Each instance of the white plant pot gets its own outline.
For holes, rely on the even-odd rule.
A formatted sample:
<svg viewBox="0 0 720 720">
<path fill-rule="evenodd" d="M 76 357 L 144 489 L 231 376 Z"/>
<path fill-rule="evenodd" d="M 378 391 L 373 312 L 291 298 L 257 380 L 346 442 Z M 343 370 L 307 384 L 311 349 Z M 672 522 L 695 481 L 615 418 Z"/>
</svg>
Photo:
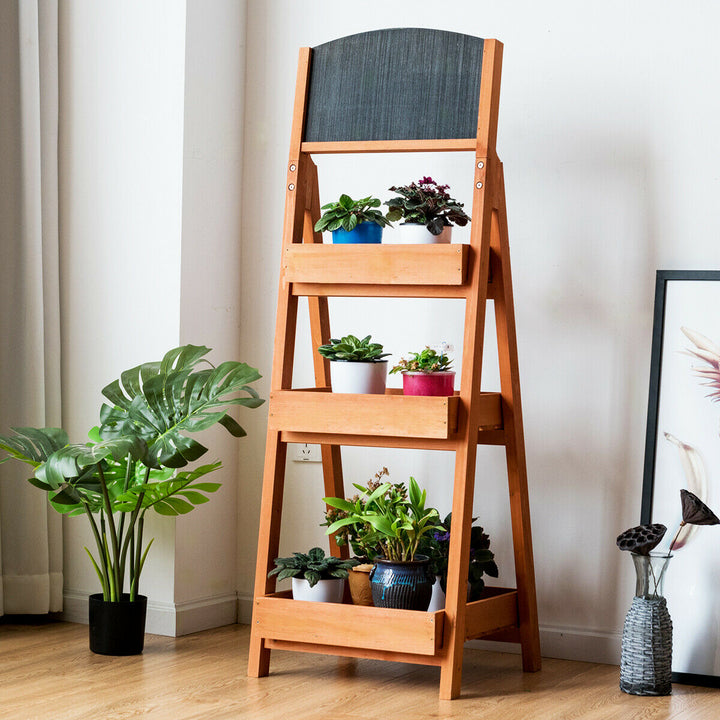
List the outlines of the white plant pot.
<svg viewBox="0 0 720 720">
<path fill-rule="evenodd" d="M 442 589 L 439 575 L 437 575 L 436 580 L 432 588 L 432 593 L 429 607 L 428 608 L 428 612 L 435 612 L 439 610 L 444 610 L 445 607 L 446 597 L 445 593 Z M 466 598 L 469 602 L 470 594 L 470 585 L 468 581 L 467 588 L 467 594 Z"/>
<path fill-rule="evenodd" d="M 384 242 L 387 244 L 426 244 L 451 243 L 452 226 L 446 226 L 439 235 L 433 235 L 424 225 L 415 223 L 404 223 L 399 225 L 391 232 L 386 232 Z"/>
<path fill-rule="evenodd" d="M 332 361 L 330 366 L 332 387 L 333 393 L 372 394 L 385 394 L 388 366 L 388 362 L 384 360 L 376 362 L 362 362 Z"/>
<path fill-rule="evenodd" d="M 445 594 L 442 589 L 439 575 L 437 575 L 433 586 L 432 587 L 432 593 L 429 607 L 428 608 L 428 612 L 434 612 L 445 609 Z"/>
<path fill-rule="evenodd" d="M 310 587 L 308 581 L 303 578 L 291 578 L 293 599 L 297 600 L 319 602 L 328 602 L 341 603 L 343 598 L 345 580 L 342 578 L 336 578 L 323 580 L 319 580 L 314 587 Z"/>
</svg>

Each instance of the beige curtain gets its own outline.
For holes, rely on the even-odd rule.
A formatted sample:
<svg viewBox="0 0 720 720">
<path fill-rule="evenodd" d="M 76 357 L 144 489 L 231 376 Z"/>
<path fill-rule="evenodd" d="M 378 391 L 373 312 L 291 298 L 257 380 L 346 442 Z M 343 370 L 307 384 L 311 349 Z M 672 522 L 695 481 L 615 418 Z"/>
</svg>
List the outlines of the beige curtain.
<svg viewBox="0 0 720 720">
<path fill-rule="evenodd" d="M 58 23 L 57 0 L 0 0 L 0 432 L 7 432 L 10 426 L 60 426 L 60 324 L 59 302 L 57 138 L 58 122 Z M 45 493 L 27 484 L 28 468 L 12 461 L 0 465 L 0 614 L 37 614 L 62 610 L 62 538 L 60 518 L 50 507 Z"/>
</svg>

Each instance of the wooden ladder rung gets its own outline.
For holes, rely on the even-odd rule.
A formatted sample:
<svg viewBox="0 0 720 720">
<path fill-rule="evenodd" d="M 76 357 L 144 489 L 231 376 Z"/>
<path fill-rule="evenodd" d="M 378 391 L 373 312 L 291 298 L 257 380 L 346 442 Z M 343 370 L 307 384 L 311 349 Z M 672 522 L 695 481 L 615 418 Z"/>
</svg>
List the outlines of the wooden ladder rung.
<svg viewBox="0 0 720 720">
<path fill-rule="evenodd" d="M 343 141 L 321 142 L 301 142 L 301 152 L 312 154 L 390 153 L 405 152 L 445 152 L 470 151 L 475 152 L 477 148 L 477 138 L 466 138 L 455 139 L 400 140 L 378 141 Z"/>
</svg>

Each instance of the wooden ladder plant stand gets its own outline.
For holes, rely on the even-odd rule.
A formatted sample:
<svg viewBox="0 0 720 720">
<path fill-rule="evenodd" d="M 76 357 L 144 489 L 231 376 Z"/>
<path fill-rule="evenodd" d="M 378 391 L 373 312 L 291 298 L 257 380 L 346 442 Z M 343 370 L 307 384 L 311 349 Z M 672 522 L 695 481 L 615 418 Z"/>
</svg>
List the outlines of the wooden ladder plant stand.
<svg viewBox="0 0 720 720">
<path fill-rule="evenodd" d="M 437 30 L 395 29 L 363 33 L 300 51 L 286 188 L 284 229 L 248 673 L 256 677 L 268 675 L 272 648 L 440 666 L 440 698 L 452 699 L 460 694 L 464 641 L 475 638 L 521 643 L 523 671 L 538 671 L 541 664 L 506 213 L 503 170 L 495 150 L 501 73 L 502 43 Z M 446 605 L 444 611 L 428 612 L 293 601 L 289 592 L 275 592 L 275 578 L 266 577 L 278 552 L 288 442 L 321 444 L 325 494 L 345 497 L 340 451 L 342 445 L 454 450 L 455 464 Z M 389 389 L 384 396 L 331 394 L 328 362 L 314 352 L 315 389 L 291 389 L 298 299 L 308 297 L 313 348 L 329 341 L 328 296 L 461 298 L 466 301 L 460 391 L 451 397 L 411 397 Z M 313 228 L 320 213 L 315 153 L 413 152 L 472 151 L 475 165 L 470 244 L 424 245 L 327 245 Z M 466 602 L 465 591 L 469 554 L 477 444 L 505 445 L 517 589 L 487 588 L 479 601 Z M 500 393 L 480 391 L 486 299 L 494 299 L 501 384 Z M 348 551 L 331 541 L 331 552 L 341 556 Z M 438 104 L 455 103 L 450 112 L 438 113 Z M 418 67 L 430 76 L 418 82 Z M 368 96 L 357 98 L 361 85 Z M 363 101 L 371 107 L 363 116 Z"/>
</svg>

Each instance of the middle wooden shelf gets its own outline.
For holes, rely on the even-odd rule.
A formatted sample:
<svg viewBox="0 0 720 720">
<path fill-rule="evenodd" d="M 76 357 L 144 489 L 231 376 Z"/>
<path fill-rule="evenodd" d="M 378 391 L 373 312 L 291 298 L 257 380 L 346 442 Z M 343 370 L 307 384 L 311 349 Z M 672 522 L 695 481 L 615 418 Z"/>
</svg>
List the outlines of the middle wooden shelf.
<svg viewBox="0 0 720 720">
<path fill-rule="evenodd" d="M 342 440 L 337 444 L 358 444 L 403 447 L 408 440 L 445 441 L 452 440 L 457 434 L 462 399 L 457 395 L 446 397 L 414 396 L 403 395 L 400 389 L 388 389 L 384 395 L 331 393 L 328 388 L 272 391 L 270 395 L 269 428 L 283 432 L 283 440 L 290 442 L 310 442 L 314 440 L 292 439 L 292 434 L 347 436 L 348 443 Z M 478 393 L 480 412 L 480 428 L 492 431 L 502 428 L 502 405 L 500 393 L 495 392 Z M 336 444 L 327 437 L 325 443 Z"/>
</svg>

